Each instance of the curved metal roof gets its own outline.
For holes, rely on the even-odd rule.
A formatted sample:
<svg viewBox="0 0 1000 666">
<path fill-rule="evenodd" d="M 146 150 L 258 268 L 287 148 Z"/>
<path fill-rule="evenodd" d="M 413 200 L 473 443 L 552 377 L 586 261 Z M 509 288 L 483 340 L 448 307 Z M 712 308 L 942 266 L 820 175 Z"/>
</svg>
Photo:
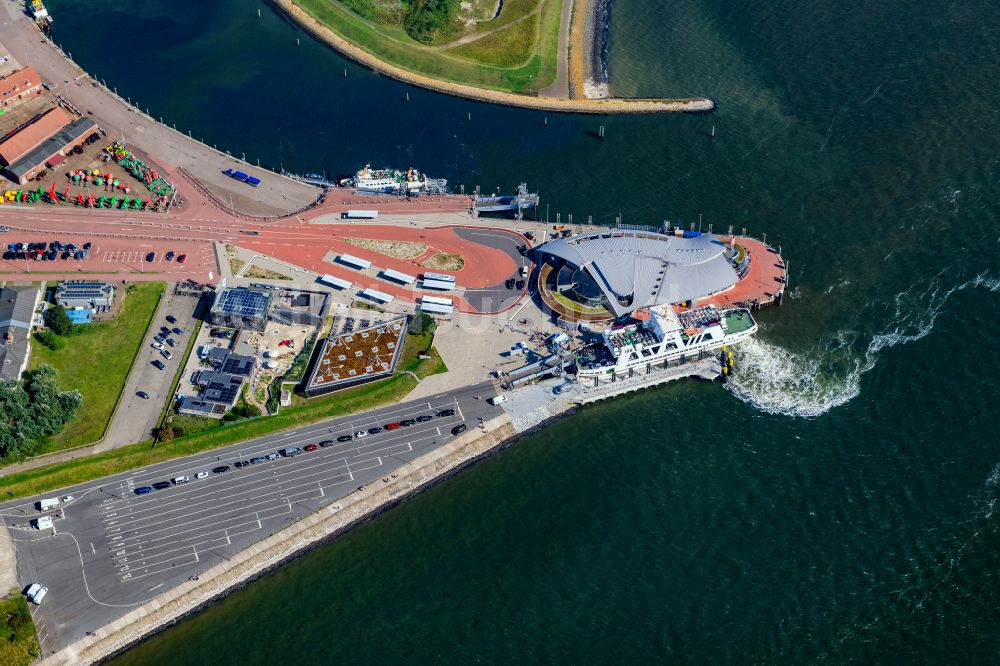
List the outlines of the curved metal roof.
<svg viewBox="0 0 1000 666">
<path fill-rule="evenodd" d="M 652 232 L 615 229 L 550 241 L 536 249 L 544 255 L 550 255 L 587 271 L 601 288 L 615 314 L 621 316 L 643 307 L 696 299 L 731 288 L 738 280 L 737 273 L 725 255 L 726 245 L 710 233 L 688 238 Z"/>
</svg>

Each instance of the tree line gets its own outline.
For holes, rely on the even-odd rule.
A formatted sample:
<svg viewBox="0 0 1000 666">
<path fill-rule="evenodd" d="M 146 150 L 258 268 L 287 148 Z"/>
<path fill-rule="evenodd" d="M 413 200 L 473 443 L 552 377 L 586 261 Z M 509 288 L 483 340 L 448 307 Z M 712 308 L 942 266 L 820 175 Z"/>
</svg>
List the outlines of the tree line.
<svg viewBox="0 0 1000 666">
<path fill-rule="evenodd" d="M 62 389 L 56 380 L 57 370 L 47 365 L 25 372 L 20 381 L 0 381 L 0 460 L 19 460 L 36 452 L 46 438 L 59 432 L 76 414 L 82 403 L 82 395 L 77 391 L 67 391 Z"/>
</svg>

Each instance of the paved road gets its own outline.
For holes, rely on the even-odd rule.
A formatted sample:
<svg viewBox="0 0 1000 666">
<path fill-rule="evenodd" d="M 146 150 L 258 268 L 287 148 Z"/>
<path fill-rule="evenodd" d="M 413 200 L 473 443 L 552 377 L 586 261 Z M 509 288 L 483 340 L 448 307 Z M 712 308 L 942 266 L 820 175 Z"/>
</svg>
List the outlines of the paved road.
<svg viewBox="0 0 1000 666">
<path fill-rule="evenodd" d="M 105 437 L 95 450 L 99 451 L 108 450 L 148 439 L 156 425 L 165 402 L 170 398 L 170 388 L 195 325 L 194 313 L 198 302 L 197 297 L 176 295 L 172 285 L 168 285 L 168 291 L 162 300 L 126 383 L 122 398 Z M 158 350 L 152 347 L 153 338 L 161 332 L 161 326 L 181 328 L 183 334 L 170 333 L 169 337 L 175 341 L 175 347 L 165 346 L 174 355 L 170 360 L 163 357 Z M 151 364 L 155 359 L 164 363 L 166 370 L 160 370 Z M 144 400 L 135 394 L 140 390 L 146 392 L 150 397 Z M 177 319 L 176 323 L 170 323 L 165 318 L 168 314 Z"/>
<path fill-rule="evenodd" d="M 0 519 L 8 526 L 16 545 L 18 582 L 23 588 L 39 580 L 50 590 L 42 606 L 33 608 L 45 651 L 58 650 L 207 569 L 236 552 L 366 484 L 379 483 L 399 467 L 452 438 L 451 429 L 460 422 L 474 428 L 480 417 L 488 421 L 503 411 L 475 397 L 493 395 L 492 386 L 482 385 L 431 398 L 395 405 L 364 414 L 334 420 L 133 471 L 46 495 L 52 498 L 70 493 L 76 497 L 61 510 L 40 513 L 33 505 L 40 497 L 0 505 Z M 299 447 L 391 422 L 448 409 L 455 409 L 455 416 L 435 417 L 431 421 L 333 445 L 292 457 L 235 468 L 234 463 L 289 447 Z M 192 481 L 140 496 L 133 489 L 184 475 Z M 55 534 L 30 529 L 30 519 L 49 514 L 55 518 Z M 214 475 L 209 470 L 224 464 L 233 468 Z M 208 470 L 209 477 L 195 481 L 196 473 Z"/>
<path fill-rule="evenodd" d="M 526 242 L 520 237 L 504 230 L 469 228 L 455 228 L 454 232 L 462 238 L 503 251 L 513 260 L 515 270 L 508 277 L 516 280 L 520 278 L 520 268 L 524 266 L 531 270 L 531 260 L 519 253 L 518 248 Z M 507 289 L 503 281 L 497 284 L 478 289 L 466 289 L 463 296 L 475 310 L 481 313 L 492 313 L 501 312 L 515 305 L 526 290 Z"/>
</svg>

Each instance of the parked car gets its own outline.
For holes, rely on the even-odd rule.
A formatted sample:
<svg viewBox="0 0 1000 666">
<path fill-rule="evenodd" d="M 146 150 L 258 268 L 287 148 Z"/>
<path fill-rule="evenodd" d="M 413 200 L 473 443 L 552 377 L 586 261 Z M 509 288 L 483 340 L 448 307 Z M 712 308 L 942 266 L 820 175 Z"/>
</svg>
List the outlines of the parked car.
<svg viewBox="0 0 1000 666">
<path fill-rule="evenodd" d="M 209 472 L 205 471 L 201 471 L 203 472 L 198 472 L 195 477 L 197 479 L 202 479 L 207 477 Z"/>
<path fill-rule="evenodd" d="M 441 410 L 436 413 L 436 417 L 447 417 L 455 415 L 455 409 L 447 409 Z"/>
<path fill-rule="evenodd" d="M 167 481 L 163 481 L 161 482 L 157 482 L 153 484 L 153 488 L 162 490 L 171 487 L 171 483 Z"/>
<path fill-rule="evenodd" d="M 159 360 L 157 359 L 152 361 L 152 365 L 157 368 L 161 370 L 165 370 L 165 365 Z"/>
<path fill-rule="evenodd" d="M 309 444 L 304 447 L 304 451 L 308 452 L 312 452 L 317 450 L 319 448 L 317 444 Z"/>
<path fill-rule="evenodd" d="M 422 423 L 432 420 L 433 417 L 429 415 L 421 415 L 416 418 L 416 421 Z"/>
<path fill-rule="evenodd" d="M 148 399 L 149 397 L 148 393 L 144 391 L 140 390 L 136 392 L 137 396 L 143 399 Z"/>
<path fill-rule="evenodd" d="M 168 345 L 172 347 L 176 346 L 176 341 L 172 338 L 168 337 L 165 341 L 167 345 Z"/>
<path fill-rule="evenodd" d="M 153 262 L 155 259 L 155 252 L 150 252 L 146 254 L 145 261 L 148 262 Z"/>
<path fill-rule="evenodd" d="M 240 468 L 248 466 L 250 463 L 246 461 L 241 460 L 234 463 L 234 467 Z"/>
<path fill-rule="evenodd" d="M 173 333 L 179 335 L 183 334 L 183 330 L 177 327 L 175 327 L 171 329 Z"/>
<path fill-rule="evenodd" d="M 319 442 L 319 446 L 322 447 L 326 447 L 334 444 L 335 443 L 331 440 L 325 440 Z"/>
<path fill-rule="evenodd" d="M 354 437 L 357 438 L 362 438 L 367 436 L 368 432 L 362 430 L 354 433 Z"/>
<path fill-rule="evenodd" d="M 182 475 L 174 478 L 172 481 L 175 485 L 187 483 L 191 478 L 186 475 Z"/>
<path fill-rule="evenodd" d="M 400 427 L 400 423 L 396 422 L 392 422 L 394 423 L 389 423 L 384 426 L 385 430 L 389 431 L 397 429 Z"/>
<path fill-rule="evenodd" d="M 466 431 L 467 429 L 467 425 L 463 423 L 457 425 L 452 428 L 452 435 L 456 435 Z"/>
<path fill-rule="evenodd" d="M 138 495 L 143 495 L 151 493 L 153 490 L 153 488 L 149 486 L 141 486 L 143 487 L 138 487 L 134 489 L 134 493 Z"/>
<path fill-rule="evenodd" d="M 159 335 L 154 336 L 154 341 L 161 344 L 165 341 L 165 337 L 161 334 L 157 334 Z"/>
<path fill-rule="evenodd" d="M 161 334 L 165 336 L 169 334 L 170 332 L 170 328 L 166 326 L 161 326 L 160 329 Z"/>
<path fill-rule="evenodd" d="M 0 226 L 0 233 L 5 233 L 10 231 L 9 227 L 5 226 Z"/>
<path fill-rule="evenodd" d="M 399 425 L 405 427 L 409 427 L 415 424 L 417 422 L 413 419 L 404 419 L 399 422 Z"/>
<path fill-rule="evenodd" d="M 159 350 L 163 350 L 164 348 L 163 344 L 157 341 L 155 341 L 150 345 L 154 348 Z"/>
<path fill-rule="evenodd" d="M 48 591 L 47 587 L 43 586 L 39 583 L 35 583 L 30 586 L 26 594 L 27 598 L 35 604 L 37 605 L 41 603 Z"/>
<path fill-rule="evenodd" d="M 172 251 L 168 251 L 164 257 L 166 261 L 170 261 L 174 258 L 174 254 L 176 254 Z"/>
<path fill-rule="evenodd" d="M 226 472 L 230 470 L 230 466 L 226 465 L 222 465 L 224 466 L 219 466 L 212 469 L 212 473 L 218 474 Z"/>
<path fill-rule="evenodd" d="M 182 264 L 185 263 L 186 259 L 186 254 L 179 254 L 177 258 L 177 262 Z"/>
<path fill-rule="evenodd" d="M 62 260 L 66 260 L 70 258 L 71 254 L 69 251 L 63 251 L 60 257 Z"/>
<path fill-rule="evenodd" d="M 83 244 L 82 249 L 85 250 L 89 250 L 93 247 L 91 242 L 87 242 Z"/>
<path fill-rule="evenodd" d="M 281 455 L 287 457 L 292 457 L 300 453 L 302 451 L 297 447 L 288 447 L 280 451 Z"/>
<path fill-rule="evenodd" d="M 176 319 L 171 315 L 167 315 L 165 318 L 170 324 L 176 323 Z"/>
<path fill-rule="evenodd" d="M 337 441 L 340 442 L 345 442 L 350 441 L 353 439 L 352 435 L 344 435 L 337 437 Z"/>
<path fill-rule="evenodd" d="M 281 456 L 277 453 L 268 453 L 266 457 L 268 460 L 273 461 L 278 460 Z"/>
<path fill-rule="evenodd" d="M 376 434 L 382 432 L 383 432 L 383 428 L 379 427 L 380 426 L 371 427 L 368 431 L 369 434 Z"/>
<path fill-rule="evenodd" d="M 265 458 L 261 456 L 257 456 L 252 458 L 251 457 L 250 463 L 253 464 L 258 464 L 264 462 L 265 462 Z"/>
<path fill-rule="evenodd" d="M 173 355 L 170 351 L 165 349 L 161 349 L 160 354 L 164 357 L 169 360 L 171 359 Z"/>
</svg>

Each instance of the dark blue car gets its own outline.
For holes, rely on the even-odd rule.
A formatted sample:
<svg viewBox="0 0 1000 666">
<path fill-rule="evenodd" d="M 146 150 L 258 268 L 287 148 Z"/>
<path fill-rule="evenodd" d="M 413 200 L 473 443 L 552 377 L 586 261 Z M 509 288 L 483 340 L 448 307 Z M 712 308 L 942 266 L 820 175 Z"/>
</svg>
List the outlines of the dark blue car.
<svg viewBox="0 0 1000 666">
<path fill-rule="evenodd" d="M 134 493 L 138 495 L 144 495 L 153 492 L 153 488 L 149 486 L 143 486 L 134 489 Z"/>
</svg>

